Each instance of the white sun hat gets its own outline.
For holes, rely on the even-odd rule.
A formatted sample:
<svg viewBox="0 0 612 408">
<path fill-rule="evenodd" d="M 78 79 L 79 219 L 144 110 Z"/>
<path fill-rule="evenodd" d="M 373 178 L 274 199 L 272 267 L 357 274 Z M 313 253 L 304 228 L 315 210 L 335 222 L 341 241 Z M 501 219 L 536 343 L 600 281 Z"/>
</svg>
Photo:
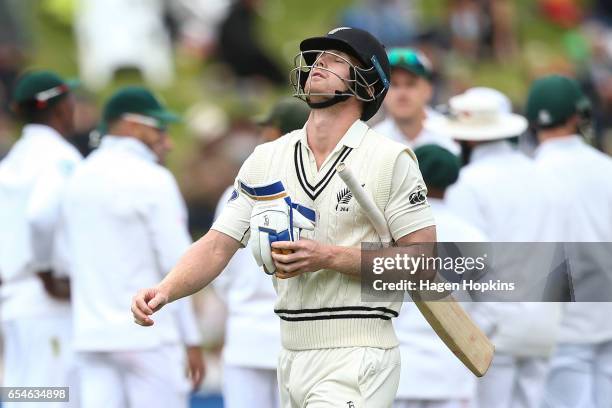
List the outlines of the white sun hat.
<svg viewBox="0 0 612 408">
<path fill-rule="evenodd" d="M 521 134 L 528 128 L 528 121 L 522 116 L 511 112 L 511 104 L 508 98 L 500 92 L 491 88 L 478 87 L 469 89 L 464 93 L 453 97 L 449 100 L 450 116 L 432 121 L 429 125 L 431 129 L 448 135 L 455 140 L 478 141 L 488 141 L 513 137 Z"/>
</svg>

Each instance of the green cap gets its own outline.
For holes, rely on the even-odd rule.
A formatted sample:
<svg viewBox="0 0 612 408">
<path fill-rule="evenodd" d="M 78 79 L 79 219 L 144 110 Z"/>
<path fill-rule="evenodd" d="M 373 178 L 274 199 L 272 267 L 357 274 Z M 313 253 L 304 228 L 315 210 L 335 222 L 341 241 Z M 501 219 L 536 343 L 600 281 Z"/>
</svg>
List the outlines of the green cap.
<svg viewBox="0 0 612 408">
<path fill-rule="evenodd" d="M 429 144 L 416 148 L 414 151 L 418 161 L 420 170 L 423 177 L 424 181 L 428 188 L 435 188 L 443 190 L 457 181 L 461 164 L 459 157 L 458 157 L 446 149 L 436 144 Z"/>
<path fill-rule="evenodd" d="M 154 119 L 154 125 L 161 127 L 165 126 L 170 123 L 179 122 L 179 116 L 169 110 L 155 97 L 153 93 L 144 87 L 134 86 L 129 86 L 120 89 L 109 99 L 104 108 L 102 118 L 102 132 L 106 131 L 109 123 L 122 117 L 127 114 L 134 114 Z"/>
<path fill-rule="evenodd" d="M 529 91 L 526 107 L 526 116 L 529 122 L 539 127 L 546 128 L 554 127 L 563 123 L 573 115 L 577 113 L 581 115 L 587 113 L 590 108 L 590 103 L 587 97 L 583 93 L 578 83 L 574 79 L 559 75 L 550 75 L 538 79 L 533 82 Z"/>
<path fill-rule="evenodd" d="M 300 129 L 304 126 L 310 114 L 310 110 L 306 104 L 299 100 L 290 97 L 288 98 L 283 98 L 276 103 L 270 112 L 269 115 L 258 123 L 261 125 L 278 127 L 283 135 L 295 130 Z"/>
<path fill-rule="evenodd" d="M 392 69 L 393 68 L 399 68 L 403 69 L 431 81 L 433 75 L 431 63 L 427 57 L 419 51 L 409 48 L 391 48 L 388 53 L 388 58 Z"/>
<path fill-rule="evenodd" d="M 67 81 L 63 79 L 55 73 L 50 71 L 31 71 L 22 75 L 17 81 L 13 94 L 13 101 L 19 104 L 30 102 L 35 103 L 37 108 L 43 109 L 58 100 L 58 97 L 64 95 L 78 85 L 78 81 Z"/>
</svg>

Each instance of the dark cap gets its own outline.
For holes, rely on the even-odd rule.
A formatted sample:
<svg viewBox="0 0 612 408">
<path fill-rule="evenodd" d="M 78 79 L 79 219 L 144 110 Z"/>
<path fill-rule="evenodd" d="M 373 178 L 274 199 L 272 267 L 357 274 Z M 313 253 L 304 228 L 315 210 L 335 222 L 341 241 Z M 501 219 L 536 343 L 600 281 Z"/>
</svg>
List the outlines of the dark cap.
<svg viewBox="0 0 612 408">
<path fill-rule="evenodd" d="M 435 188 L 443 190 L 457 181 L 461 164 L 458 157 L 446 149 L 436 144 L 429 144 L 416 148 L 414 152 L 417 158 L 422 176 L 425 183 L 428 188 Z"/>
<path fill-rule="evenodd" d="M 102 130 L 106 131 L 108 124 L 126 114 L 136 114 L 156 119 L 158 126 L 164 126 L 170 123 L 179 122 L 179 116 L 169 110 L 155 97 L 153 93 L 144 87 L 134 86 L 129 86 L 121 89 L 111 96 L 104 108 L 102 120 Z"/>
<path fill-rule="evenodd" d="M 388 52 L 388 56 L 391 68 L 400 68 L 428 80 L 432 80 L 432 70 L 431 63 L 425 55 L 418 51 L 408 48 L 393 48 Z"/>
<path fill-rule="evenodd" d="M 533 82 L 530 88 L 527 100 L 526 109 L 526 116 L 529 122 L 538 127 L 545 128 L 555 127 L 562 124 L 574 114 L 586 114 L 590 108 L 590 103 L 588 99 L 581 90 L 579 84 L 573 79 L 559 75 L 550 75 L 538 79 Z"/>
<path fill-rule="evenodd" d="M 13 101 L 18 104 L 31 103 L 38 109 L 43 109 L 49 106 L 58 100 L 60 96 L 67 94 L 72 89 L 78 85 L 78 81 L 67 81 L 63 79 L 55 73 L 50 71 L 31 71 L 22 75 L 17 81 L 13 94 Z"/>
<path fill-rule="evenodd" d="M 314 37 L 303 40 L 300 45 L 300 51 L 315 51 L 336 50 L 344 52 L 357 59 L 368 77 L 368 83 L 375 83 L 375 93 L 380 96 L 373 101 L 365 103 L 362 120 L 369 120 L 378 110 L 385 96 L 389 86 L 390 70 L 388 58 L 383 45 L 371 34 L 364 30 L 348 27 L 340 27 L 332 30 L 326 35 L 321 37 Z M 304 59 L 308 65 L 313 65 L 317 55 L 310 54 L 304 54 Z"/>
<path fill-rule="evenodd" d="M 304 126 L 310 114 L 310 110 L 305 103 L 294 98 L 281 98 L 274 106 L 268 115 L 263 120 L 259 121 L 260 125 L 277 127 L 283 135 L 295 130 L 300 129 Z"/>
</svg>

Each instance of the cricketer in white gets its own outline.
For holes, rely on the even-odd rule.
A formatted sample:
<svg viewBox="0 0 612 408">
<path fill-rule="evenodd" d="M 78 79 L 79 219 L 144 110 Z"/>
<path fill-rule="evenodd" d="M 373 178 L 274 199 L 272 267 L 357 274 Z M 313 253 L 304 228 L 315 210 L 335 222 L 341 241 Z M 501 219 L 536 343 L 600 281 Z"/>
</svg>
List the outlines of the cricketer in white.
<svg viewBox="0 0 612 408">
<path fill-rule="evenodd" d="M 560 222 L 565 216 L 556 204 L 556 197 L 541 189 L 549 180 L 537 175 L 532 161 L 515 149 L 507 139 L 522 133 L 527 127 L 526 119 L 511 112 L 511 104 L 506 96 L 491 88 L 474 88 L 450 99 L 451 111 L 460 113 L 459 121 L 448 120 L 446 127 L 453 138 L 475 144 L 469 162 L 462 168 L 457 183 L 450 187 L 444 199 L 448 208 L 483 231 L 492 242 L 555 242 L 563 235 L 564 225 Z M 527 302 L 478 302 L 473 305 L 472 312 L 496 346 L 496 353 L 488 374 L 477 382 L 478 406 L 510 406 L 538 407 L 541 401 L 548 364 L 548 358 L 556 339 L 559 316 L 559 306 L 553 303 Z M 537 257 L 527 252 L 517 253 L 510 251 L 503 257 L 496 258 L 502 267 L 500 275 L 515 278 L 520 271 L 527 270 Z M 492 124 L 471 119 L 485 111 L 496 121 Z"/>
<path fill-rule="evenodd" d="M 69 301 L 54 299 L 45 289 L 36 272 L 54 269 L 54 249 L 55 235 L 59 219 L 61 198 L 66 182 L 82 158 L 79 152 L 54 129 L 37 123 L 24 126 L 23 135 L 0 165 L 0 269 L 3 283 L 0 287 L 1 314 L 5 346 L 4 371 L 5 375 L 3 386 L 69 386 L 74 378 L 74 368 L 71 338 L 71 314 Z"/>
<path fill-rule="evenodd" d="M 63 216 L 71 257 L 69 263 L 73 294 L 74 344 L 78 357 L 84 407 L 101 406 L 121 406 L 126 394 L 133 406 L 186 406 L 189 386 L 184 373 L 185 361 L 183 344 L 197 347 L 201 340 L 191 303 L 187 298 L 159 316 L 159 325 L 152 330 L 145 330 L 135 325 L 126 313 L 132 292 L 138 287 L 156 282 L 168 272 L 191 243 L 186 226 L 186 210 L 175 180 L 168 170 L 158 165 L 156 156 L 145 144 L 133 138 L 105 135 L 100 147 L 78 168 L 69 184 L 63 207 Z"/>
<path fill-rule="evenodd" d="M 376 231 L 354 199 L 350 199 L 343 182 L 335 173 L 335 166 L 342 161 L 350 167 L 384 214 L 394 240 L 399 244 L 436 241 L 434 222 L 425 197 L 426 190 L 413 154 L 409 149 L 374 132 L 361 119 L 368 120 L 381 104 L 369 105 L 349 96 L 330 106 L 315 106 L 305 127 L 273 142 L 258 146 L 240 170 L 235 186 L 236 194 L 209 232 L 192 246 L 172 272 L 158 286 L 142 290 L 134 297 L 132 308 L 137 323 L 148 326 L 154 324 L 150 315 L 168 302 L 190 294 L 211 282 L 222 270 L 236 250 L 247 242 L 250 234 L 260 234 L 262 230 L 250 231 L 251 214 L 257 200 L 268 198 L 257 187 L 280 180 L 292 201 L 313 209 L 317 215 L 315 228 L 298 241 L 273 242 L 272 248 L 290 250 L 291 254 L 272 254 L 276 268 L 274 282 L 278 295 L 276 311 L 281 319 L 281 355 L 278 374 L 282 407 L 329 407 L 334 406 L 391 407 L 399 381 L 400 355 L 390 318 L 397 316 L 402 299 L 374 303 L 361 301 L 360 266 L 360 242 L 378 242 Z M 321 94 L 335 98 L 337 90 L 347 87 L 352 58 L 370 66 L 369 72 L 378 72 L 379 78 L 370 85 L 386 83 L 383 72 L 388 76 L 388 61 L 382 45 L 367 32 L 344 27 L 330 31 L 327 36 L 303 41 L 300 50 L 319 53 L 309 61 L 316 65 L 305 85 L 316 97 L 308 97 L 309 103 L 327 100 Z M 373 103 L 382 101 L 384 91 L 379 99 L 372 98 Z M 348 52 L 337 50 L 332 44 Z"/>
</svg>

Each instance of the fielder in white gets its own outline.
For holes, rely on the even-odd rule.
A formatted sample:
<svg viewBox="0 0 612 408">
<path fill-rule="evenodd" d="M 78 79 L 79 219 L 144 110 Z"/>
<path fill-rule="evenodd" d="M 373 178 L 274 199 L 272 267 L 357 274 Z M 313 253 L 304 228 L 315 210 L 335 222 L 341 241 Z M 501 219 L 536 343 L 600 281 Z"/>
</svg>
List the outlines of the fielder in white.
<svg viewBox="0 0 612 408">
<path fill-rule="evenodd" d="M 165 109 L 148 90 L 138 87 L 126 87 L 114 94 L 104 108 L 103 123 L 107 131 L 99 148 L 88 157 L 76 171 L 68 186 L 62 210 L 66 244 L 70 252 L 69 267 L 73 291 L 74 341 L 78 356 L 81 387 L 81 403 L 84 408 L 163 407 L 187 407 L 189 390 L 200 385 L 203 374 L 203 362 L 199 347 L 200 337 L 191 302 L 185 299 L 160 314 L 157 326 L 150 331 L 135 325 L 129 312 L 130 296 L 136 288 L 156 282 L 168 272 L 191 243 L 187 228 L 186 209 L 174 178 L 161 164 L 172 145 L 165 127 L 178 118 Z M 186 374 L 187 365 L 191 376 L 191 387 Z"/>
<path fill-rule="evenodd" d="M 453 354 L 439 338 L 412 302 L 405 302 L 398 318 L 393 322 L 400 342 L 402 365 L 399 389 L 394 408 L 471 408 L 475 396 L 476 378 Z M 453 153 L 436 144 L 427 144 L 415 149 L 415 154 L 418 160 L 420 169 L 428 190 L 428 200 L 435 219 L 438 242 L 483 242 L 487 239 L 482 232 L 450 211 L 443 200 L 446 189 L 456 181 L 459 175 L 460 161 Z M 469 310 L 467 303 L 462 306 Z"/>
<path fill-rule="evenodd" d="M 248 247 L 237 251 L 223 272 L 213 283 L 215 290 L 227 304 L 228 312 L 223 358 L 223 401 L 226 408 L 274 408 L 280 405 L 276 370 L 281 345 L 278 320 L 274 313 L 275 292 L 271 281 L 260 269 Z M 308 118 L 309 110 L 307 106 L 295 98 L 280 100 L 273 108 L 270 114 L 263 122 L 260 136 L 263 142 L 270 142 L 287 133 L 302 128 Z M 221 198 L 218 205 L 215 218 L 218 218 L 229 201 L 233 198 L 234 188 L 230 187 Z"/>
<path fill-rule="evenodd" d="M 564 212 L 560 210 L 554 194 L 548 194 L 544 188 L 547 182 L 537 176 L 533 162 L 515 149 L 507 139 L 519 135 L 527 129 L 527 119 L 512 112 L 509 99 L 498 91 L 487 88 L 474 88 L 450 99 L 451 118 L 439 124 L 440 128 L 462 143 L 469 161 L 461 170 L 458 182 L 448 189 L 445 200 L 451 210 L 483 231 L 491 242 L 552 242 L 562 240 Z M 540 406 L 548 364 L 548 357 L 556 339 L 558 323 L 558 305 L 550 303 L 522 303 L 515 302 L 475 303 L 472 312 L 496 346 L 496 353 L 487 375 L 478 380 L 477 393 L 478 406 L 507 408 Z M 528 253 L 499 254 L 501 275 L 511 281 L 518 271 L 530 269 L 520 267 L 521 263 L 528 264 L 535 259 Z"/>
<path fill-rule="evenodd" d="M 559 184 L 550 184 L 545 187 L 556 194 L 559 202 L 571 202 L 571 210 L 565 214 L 570 220 L 568 242 L 604 242 L 609 244 L 612 240 L 612 187 L 609 178 L 612 173 L 612 159 L 587 144 L 579 133 L 589 116 L 590 104 L 576 81 L 558 74 L 538 79 L 531 86 L 526 107 L 527 117 L 537 130 L 539 144 L 535 158 L 538 171 L 560 182 Z M 603 254 L 591 253 L 591 244 L 583 244 L 578 251 L 570 251 L 570 257 L 573 292 L 577 302 L 564 304 L 558 344 L 552 358 L 543 407 L 551 408 L 602 408 L 612 406 L 612 302 L 589 302 L 590 291 L 605 290 L 609 293 L 611 266 L 609 252 Z"/>
<path fill-rule="evenodd" d="M 367 32 L 342 26 L 324 36 L 307 39 L 301 43 L 293 78 L 296 94 L 304 98 L 313 109 L 305 127 L 282 137 L 276 141 L 258 146 L 242 167 L 235 184 L 236 193 L 210 231 L 191 247 L 171 273 L 158 285 L 139 291 L 133 299 L 132 310 L 138 324 L 153 326 L 152 314 L 166 304 L 192 293 L 209 284 L 222 270 L 236 250 L 250 242 L 257 260 L 273 278 L 278 296 L 275 310 L 281 321 L 282 347 L 278 375 L 282 407 L 391 407 L 396 394 L 400 371 L 398 343 L 391 321 L 399 312 L 402 300 L 371 303 L 361 301 L 360 274 L 360 242 L 378 242 L 379 236 L 336 172 L 336 165 L 342 161 L 351 168 L 384 215 L 394 240 L 399 244 L 435 241 L 435 226 L 425 196 L 426 190 L 412 152 L 405 147 L 371 130 L 363 121 L 372 117 L 381 104 L 388 87 L 389 65 L 383 46 Z M 275 250 L 291 251 L 284 254 L 272 253 L 270 242 Z"/>
<path fill-rule="evenodd" d="M 441 116 L 427 105 L 431 102 L 433 92 L 432 77 L 433 73 L 431 63 L 424 54 L 409 48 L 392 48 L 388 53 L 391 69 L 390 88 L 383 105 L 387 116 L 383 121 L 375 126 L 374 130 L 398 142 L 405 144 L 413 149 L 428 144 L 440 144 L 456 155 L 460 153 L 460 147 L 449 136 L 433 130 L 427 125 Z"/>
<path fill-rule="evenodd" d="M 69 85 L 54 73 L 46 71 L 32 71 L 18 79 L 13 99 L 16 112 L 26 123 L 21 137 L 0 165 L 0 271 L 2 283 L 0 287 L 0 305 L 4 338 L 4 386 L 11 387 L 40 386 L 70 386 L 70 403 L 46 403 L 49 406 L 76 406 L 76 394 L 71 336 L 70 292 L 67 280 L 59 274 L 55 262 L 56 235 L 59 224 L 60 204 L 67 181 L 82 158 L 78 151 L 66 140 L 73 131 L 74 104 Z M 26 407 L 35 403 L 6 403 L 7 407 L 17 406 Z"/>
</svg>

